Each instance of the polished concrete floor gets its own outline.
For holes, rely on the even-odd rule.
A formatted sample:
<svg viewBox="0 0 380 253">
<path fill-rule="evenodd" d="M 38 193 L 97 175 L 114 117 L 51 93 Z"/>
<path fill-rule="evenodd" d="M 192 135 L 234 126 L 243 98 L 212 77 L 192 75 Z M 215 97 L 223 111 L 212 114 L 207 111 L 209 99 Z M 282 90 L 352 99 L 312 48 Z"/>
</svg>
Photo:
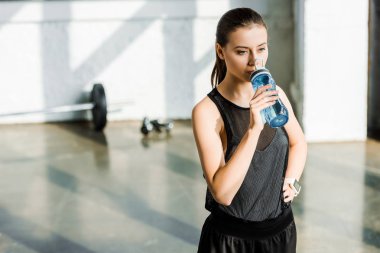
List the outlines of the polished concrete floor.
<svg viewBox="0 0 380 253">
<path fill-rule="evenodd" d="M 56 124 L 0 126 L 0 252 L 24 253 L 103 252 L 148 252 L 169 253 L 196 252 L 202 223 L 208 214 L 204 208 L 205 186 L 190 125 L 185 122 L 177 122 L 171 136 L 153 135 L 148 139 L 143 139 L 139 132 L 139 122 L 110 123 L 103 134 L 91 132 L 85 124 Z M 373 140 L 365 142 L 318 144 L 310 144 L 307 164 L 302 179 L 303 191 L 293 204 L 298 233 L 298 253 L 380 252 L 380 143 Z"/>
</svg>

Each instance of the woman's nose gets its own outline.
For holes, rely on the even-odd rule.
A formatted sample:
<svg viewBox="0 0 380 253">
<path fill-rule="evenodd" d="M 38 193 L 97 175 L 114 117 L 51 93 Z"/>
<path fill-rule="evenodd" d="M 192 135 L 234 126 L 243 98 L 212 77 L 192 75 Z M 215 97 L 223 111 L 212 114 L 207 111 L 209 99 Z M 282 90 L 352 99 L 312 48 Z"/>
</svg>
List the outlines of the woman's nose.
<svg viewBox="0 0 380 253">
<path fill-rule="evenodd" d="M 255 66 L 254 61 L 255 60 L 250 60 L 248 63 L 249 66 Z"/>
<path fill-rule="evenodd" d="M 250 54 L 249 60 L 248 63 L 249 66 L 255 66 L 255 60 L 256 62 L 254 55 Z"/>
</svg>

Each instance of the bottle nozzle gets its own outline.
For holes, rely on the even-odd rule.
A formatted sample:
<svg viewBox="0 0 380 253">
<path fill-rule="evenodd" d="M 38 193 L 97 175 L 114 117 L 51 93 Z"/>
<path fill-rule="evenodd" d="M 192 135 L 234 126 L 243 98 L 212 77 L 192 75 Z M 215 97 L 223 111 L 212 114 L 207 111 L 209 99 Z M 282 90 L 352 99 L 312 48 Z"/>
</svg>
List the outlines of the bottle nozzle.
<svg viewBox="0 0 380 253">
<path fill-rule="evenodd" d="M 256 59 L 255 60 L 255 70 L 257 70 L 265 68 L 263 60 L 264 59 L 258 58 Z"/>
</svg>

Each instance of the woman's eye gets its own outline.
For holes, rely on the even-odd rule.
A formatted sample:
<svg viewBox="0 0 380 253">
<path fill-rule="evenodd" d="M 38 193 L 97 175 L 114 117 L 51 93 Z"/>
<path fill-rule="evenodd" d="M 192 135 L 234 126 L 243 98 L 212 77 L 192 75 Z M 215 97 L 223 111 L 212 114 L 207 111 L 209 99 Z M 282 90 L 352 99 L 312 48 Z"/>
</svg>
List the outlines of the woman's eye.
<svg viewBox="0 0 380 253">
<path fill-rule="evenodd" d="M 266 50 L 265 48 L 259 48 L 259 51 L 262 52 Z"/>
<path fill-rule="evenodd" d="M 238 51 L 236 52 L 240 55 L 244 55 L 247 51 Z"/>
</svg>

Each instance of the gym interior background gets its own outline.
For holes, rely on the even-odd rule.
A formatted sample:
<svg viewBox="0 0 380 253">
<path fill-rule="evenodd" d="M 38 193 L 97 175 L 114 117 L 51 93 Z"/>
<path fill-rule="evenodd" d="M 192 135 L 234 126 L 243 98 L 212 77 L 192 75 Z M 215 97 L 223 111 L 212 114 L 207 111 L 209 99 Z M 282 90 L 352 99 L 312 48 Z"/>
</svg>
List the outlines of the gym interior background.
<svg viewBox="0 0 380 253">
<path fill-rule="evenodd" d="M 230 8 L 245 6 L 253 8 L 262 14 L 269 28 L 270 57 L 267 65 L 277 82 L 288 95 L 309 143 L 308 159 L 302 179 L 303 192 L 293 204 L 297 224 L 299 252 L 380 252 L 380 127 L 379 30 L 380 4 L 379 0 L 235 0 L 185 0 L 73 1 L 0 1 L 0 114 L 43 110 L 47 108 L 88 103 L 93 85 L 100 82 L 104 86 L 108 103 L 107 125 L 103 131 L 94 131 L 90 122 L 93 117 L 90 110 L 76 112 L 23 114 L 0 117 L 0 252 L 195 252 L 203 222 L 208 213 L 203 207 L 206 188 L 192 134 L 190 117 L 192 107 L 211 90 L 210 75 L 215 60 L 214 45 L 216 24 L 221 15 Z M 174 119 L 174 126 L 169 135 L 153 131 L 145 138 L 140 131 L 142 117 Z"/>
</svg>

